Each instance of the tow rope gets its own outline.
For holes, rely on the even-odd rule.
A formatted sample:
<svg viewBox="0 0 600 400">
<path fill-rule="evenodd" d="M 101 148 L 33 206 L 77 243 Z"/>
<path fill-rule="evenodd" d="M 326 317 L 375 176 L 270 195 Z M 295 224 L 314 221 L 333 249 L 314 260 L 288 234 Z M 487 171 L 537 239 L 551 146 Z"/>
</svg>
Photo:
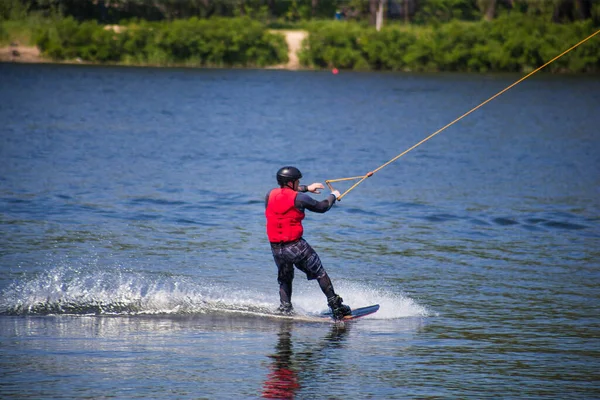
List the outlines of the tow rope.
<svg viewBox="0 0 600 400">
<path fill-rule="evenodd" d="M 589 36 L 544 64 L 510 85 L 470 110 L 422 140 L 374 170 L 369 172 L 364 175 L 344 178 L 332 179 L 324 181 L 332 191 L 334 190 L 331 183 L 344 181 L 359 180 L 336 199 L 341 200 L 342 198 L 366 179 L 372 176 L 379 171 L 390 164 L 435 136 L 462 119 L 491 101 L 539 71 L 598 34 L 600 30 L 599 30 Z"/>
</svg>

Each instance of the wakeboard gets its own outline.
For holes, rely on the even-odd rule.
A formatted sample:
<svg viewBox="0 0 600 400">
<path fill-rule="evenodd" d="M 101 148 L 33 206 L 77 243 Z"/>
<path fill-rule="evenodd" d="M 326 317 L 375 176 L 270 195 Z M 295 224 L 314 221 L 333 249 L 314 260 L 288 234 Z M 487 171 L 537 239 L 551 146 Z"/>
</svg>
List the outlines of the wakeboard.
<svg viewBox="0 0 600 400">
<path fill-rule="evenodd" d="M 341 321 L 345 321 L 352 320 L 373 314 L 379 310 L 380 306 L 377 304 L 369 306 L 353 309 L 350 315 L 347 315 L 342 318 Z M 333 314 L 329 311 L 320 315 L 333 319 Z"/>
<path fill-rule="evenodd" d="M 305 322 L 313 322 L 348 321 L 363 317 L 374 313 L 379 310 L 380 306 L 378 304 L 369 306 L 353 309 L 350 315 L 345 316 L 340 320 L 334 319 L 331 310 L 320 314 L 293 314 L 289 315 L 272 312 L 251 311 L 245 310 L 242 311 L 238 310 L 227 311 L 233 313 L 238 313 L 241 315 L 255 316 L 286 320 L 289 320 Z"/>
</svg>

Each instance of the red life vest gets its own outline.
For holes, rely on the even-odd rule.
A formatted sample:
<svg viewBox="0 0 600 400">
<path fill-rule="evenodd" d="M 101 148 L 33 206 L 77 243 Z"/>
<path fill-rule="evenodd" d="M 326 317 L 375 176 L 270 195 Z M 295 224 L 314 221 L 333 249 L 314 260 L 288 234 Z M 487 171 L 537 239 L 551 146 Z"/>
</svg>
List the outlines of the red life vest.
<svg viewBox="0 0 600 400">
<path fill-rule="evenodd" d="M 306 215 L 294 206 L 297 192 L 289 188 L 275 188 L 270 193 L 265 213 L 267 222 L 266 224 L 268 240 L 274 243 L 295 241 L 301 238 L 303 233 L 302 221 Z"/>
</svg>

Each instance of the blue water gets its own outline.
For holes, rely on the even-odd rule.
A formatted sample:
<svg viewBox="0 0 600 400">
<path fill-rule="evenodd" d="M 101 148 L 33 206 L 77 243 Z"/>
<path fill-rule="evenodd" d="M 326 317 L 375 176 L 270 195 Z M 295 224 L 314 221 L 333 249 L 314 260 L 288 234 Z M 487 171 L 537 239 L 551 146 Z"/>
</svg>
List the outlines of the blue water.
<svg viewBox="0 0 600 400">
<path fill-rule="evenodd" d="M 338 293 L 353 307 L 381 304 L 380 312 L 347 325 L 308 321 L 326 309 L 325 299 L 315 283 L 296 273 L 293 301 L 302 321 L 265 317 L 279 305 L 276 272 L 264 231 L 264 194 L 274 186 L 276 169 L 288 163 L 300 167 L 306 183 L 363 175 L 377 168 L 520 78 L 516 75 L 476 75 L 297 72 L 265 70 L 208 70 L 0 64 L 0 398 L 247 398 L 272 397 L 321 398 L 596 398 L 600 392 L 600 312 L 600 77 L 535 75 L 387 166 L 352 190 L 327 214 L 307 214 L 304 237 L 317 249 Z M 335 186 L 344 193 L 353 183 L 342 181 Z"/>
</svg>

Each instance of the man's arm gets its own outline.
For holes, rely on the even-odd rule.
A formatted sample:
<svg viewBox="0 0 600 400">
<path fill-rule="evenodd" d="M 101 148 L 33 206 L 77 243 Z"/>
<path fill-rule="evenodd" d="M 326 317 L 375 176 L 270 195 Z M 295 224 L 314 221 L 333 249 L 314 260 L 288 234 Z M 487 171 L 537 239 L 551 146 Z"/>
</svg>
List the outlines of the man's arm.
<svg viewBox="0 0 600 400">
<path fill-rule="evenodd" d="M 296 197 L 295 202 L 295 207 L 301 210 L 307 209 L 310 211 L 318 213 L 325 213 L 332 207 L 336 200 L 336 196 L 334 194 L 330 194 L 327 198 L 321 201 L 317 201 L 310 196 L 304 193 L 299 192 Z"/>
</svg>

